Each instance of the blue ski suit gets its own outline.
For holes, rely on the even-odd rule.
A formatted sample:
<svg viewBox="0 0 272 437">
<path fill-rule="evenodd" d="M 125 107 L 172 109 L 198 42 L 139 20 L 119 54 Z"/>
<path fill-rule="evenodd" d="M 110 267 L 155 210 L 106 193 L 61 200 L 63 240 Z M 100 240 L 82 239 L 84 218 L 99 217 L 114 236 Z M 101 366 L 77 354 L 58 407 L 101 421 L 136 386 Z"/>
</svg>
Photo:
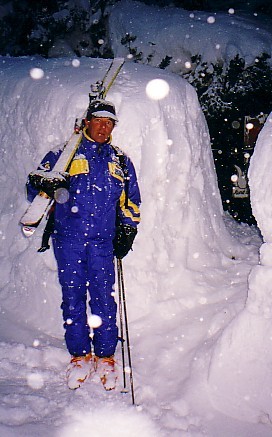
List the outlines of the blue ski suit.
<svg viewBox="0 0 272 437">
<path fill-rule="evenodd" d="M 94 142 L 84 130 L 82 141 L 69 168 L 69 197 L 66 203 L 55 203 L 54 218 L 54 232 L 52 236 L 54 252 L 57 261 L 59 281 L 62 288 L 62 306 L 66 344 L 71 355 L 81 356 L 89 353 L 93 344 L 95 354 L 100 357 L 110 356 L 114 354 L 118 338 L 118 329 L 116 323 L 116 314 L 117 308 L 114 296 L 115 273 L 114 266 L 113 245 L 112 241 L 115 235 L 117 213 L 122 223 L 135 227 L 140 223 L 140 194 L 134 167 L 130 159 L 125 155 L 125 163 L 129 173 L 129 178 L 127 194 L 128 198 L 125 203 L 126 194 L 124 188 L 124 174 L 114 147 L 108 142 L 103 144 Z M 51 171 L 62 151 L 49 151 L 42 161 L 38 169 Z M 101 320 L 101 325 L 93 329 L 93 338 L 90 337 L 90 329 L 87 317 L 87 293 L 91 298 L 89 302 L 91 314 L 99 316 Z M 28 181 L 28 200 L 32 201 L 37 192 Z"/>
</svg>

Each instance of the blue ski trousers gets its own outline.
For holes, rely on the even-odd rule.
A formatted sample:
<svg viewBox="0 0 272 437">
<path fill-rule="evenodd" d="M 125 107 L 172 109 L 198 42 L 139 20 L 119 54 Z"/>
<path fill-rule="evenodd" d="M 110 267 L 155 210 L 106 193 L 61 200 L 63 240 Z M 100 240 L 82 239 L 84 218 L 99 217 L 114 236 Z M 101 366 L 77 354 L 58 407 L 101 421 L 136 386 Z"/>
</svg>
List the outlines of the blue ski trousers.
<svg viewBox="0 0 272 437">
<path fill-rule="evenodd" d="M 80 356 L 87 354 L 91 351 L 91 345 L 93 342 L 94 352 L 98 357 L 104 357 L 113 355 L 115 351 L 118 339 L 118 329 L 116 323 L 116 316 L 117 306 L 114 297 L 114 284 L 115 280 L 114 263 L 112 241 L 77 241 L 53 236 L 53 241 L 54 251 L 58 267 L 59 282 L 62 288 L 62 307 L 65 332 L 65 339 L 67 347 L 71 355 Z M 90 296 L 89 302 L 91 314 L 99 316 L 102 322 L 100 326 L 93 328 L 93 338 L 90 337 L 90 328 L 88 324 L 87 305 L 87 297 Z"/>
</svg>

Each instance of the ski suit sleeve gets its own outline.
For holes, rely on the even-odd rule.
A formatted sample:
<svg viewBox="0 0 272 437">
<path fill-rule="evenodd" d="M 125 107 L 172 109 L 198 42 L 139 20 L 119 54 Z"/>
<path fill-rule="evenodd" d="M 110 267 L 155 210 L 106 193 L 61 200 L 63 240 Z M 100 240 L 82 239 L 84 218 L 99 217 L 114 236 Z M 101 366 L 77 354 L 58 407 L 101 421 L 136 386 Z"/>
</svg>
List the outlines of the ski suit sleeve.
<svg viewBox="0 0 272 437">
<path fill-rule="evenodd" d="M 125 182 L 125 186 L 120 197 L 117 209 L 116 232 L 113 242 L 114 254 L 119 260 L 126 256 L 131 249 L 137 233 L 137 226 L 140 221 L 140 211 L 139 209 L 141 201 L 139 188 L 135 171 L 133 164 L 127 156 L 124 169 L 126 167 Z"/>
<path fill-rule="evenodd" d="M 138 185 L 137 178 L 134 166 L 130 159 L 126 156 L 126 166 L 128 170 L 128 179 L 126 183 L 127 185 L 123 190 L 120 197 L 118 206 L 117 211 L 118 218 L 122 225 L 128 225 L 136 228 L 140 221 L 140 208 L 141 200 L 139 187 Z"/>
<path fill-rule="evenodd" d="M 58 159 L 62 151 L 62 149 L 60 149 L 56 151 L 52 151 L 48 152 L 42 160 L 37 169 L 37 170 L 50 171 L 54 168 L 54 166 Z M 37 194 L 38 194 L 39 190 L 32 186 L 28 176 L 26 185 L 27 193 L 27 200 L 31 203 Z"/>
</svg>

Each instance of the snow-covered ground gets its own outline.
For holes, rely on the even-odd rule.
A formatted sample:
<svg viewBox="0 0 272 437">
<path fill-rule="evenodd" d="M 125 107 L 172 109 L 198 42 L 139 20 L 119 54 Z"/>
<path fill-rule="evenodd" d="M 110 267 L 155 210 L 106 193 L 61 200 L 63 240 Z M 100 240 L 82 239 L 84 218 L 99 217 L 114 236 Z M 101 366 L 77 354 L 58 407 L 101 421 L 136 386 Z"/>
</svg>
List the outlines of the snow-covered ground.
<svg viewBox="0 0 272 437">
<path fill-rule="evenodd" d="M 254 211 L 265 241 L 263 245 L 257 229 L 237 222 L 223 214 L 206 123 L 192 87 L 176 75 L 147 66 L 126 62 L 108 97 L 115 103 L 120 120 L 113 133 L 113 142 L 125 150 L 135 163 L 142 195 L 142 219 L 133 252 L 123 259 L 136 404 L 132 407 L 130 393 L 122 394 L 122 374 L 117 391 L 106 393 L 95 378 L 73 393 L 65 385 L 65 370 L 70 358 L 64 345 L 61 312 L 61 291 L 58 283 L 55 261 L 51 250 L 39 255 L 36 251 L 40 244 L 39 232 L 29 240 L 23 236 L 18 223 L 27 206 L 24 187 L 27 174 L 34 169 L 47 151 L 68 139 L 73 129 L 74 119 L 82 114 L 88 102 L 89 85 L 102 77 L 110 60 L 79 59 L 1 58 L 0 62 L 2 115 L 1 119 L 0 202 L 0 235 L 1 239 L 0 302 L 1 309 L 0 330 L 0 435 L 6 437 L 37 436 L 64 437 L 90 435 L 95 437 L 105 433 L 110 437 L 157 436 L 266 437 L 272 434 L 271 419 L 272 369 L 271 344 L 271 238 L 270 147 L 272 131 L 270 116 L 259 138 L 250 169 L 250 181 Z M 121 353 L 119 345 L 117 352 L 121 373 Z"/>
</svg>

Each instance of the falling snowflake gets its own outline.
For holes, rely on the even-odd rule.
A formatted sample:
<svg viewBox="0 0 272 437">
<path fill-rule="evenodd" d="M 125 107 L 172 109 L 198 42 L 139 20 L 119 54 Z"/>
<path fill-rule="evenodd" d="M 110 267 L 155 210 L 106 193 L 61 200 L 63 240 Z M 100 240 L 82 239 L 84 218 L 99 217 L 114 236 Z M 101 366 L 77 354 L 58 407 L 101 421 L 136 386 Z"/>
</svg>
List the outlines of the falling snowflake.
<svg viewBox="0 0 272 437">
<path fill-rule="evenodd" d="M 32 68 L 30 71 L 30 75 L 32 79 L 38 80 L 43 78 L 44 76 L 44 71 L 40 68 Z"/>
<path fill-rule="evenodd" d="M 149 81 L 146 87 L 146 93 L 149 98 L 153 100 L 161 100 L 165 98 L 168 94 L 170 89 L 168 84 L 165 80 L 161 79 L 154 79 L 150 81 Z"/>
</svg>

